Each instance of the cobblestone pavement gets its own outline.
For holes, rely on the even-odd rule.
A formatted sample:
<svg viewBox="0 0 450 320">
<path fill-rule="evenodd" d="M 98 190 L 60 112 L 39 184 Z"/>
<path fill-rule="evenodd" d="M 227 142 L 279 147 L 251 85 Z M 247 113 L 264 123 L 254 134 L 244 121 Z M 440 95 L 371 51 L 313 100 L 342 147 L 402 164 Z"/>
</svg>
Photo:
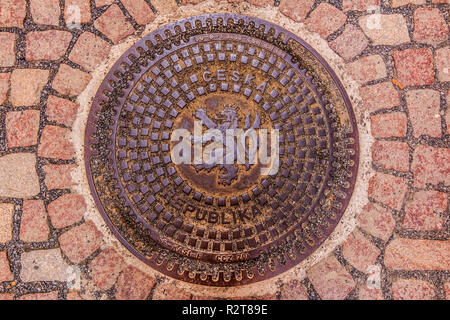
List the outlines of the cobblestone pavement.
<svg viewBox="0 0 450 320">
<path fill-rule="evenodd" d="M 0 299 L 36 300 L 43 299 L 175 299 L 237 298 L 246 299 L 450 299 L 449 195 L 450 191 L 450 85 L 449 0 L 247 0 L 209 1 L 192 0 L 0 0 Z M 355 213 L 353 229 L 325 255 L 294 276 L 273 282 L 267 290 L 224 289 L 224 294 L 172 280 L 153 271 L 124 250 L 111 236 L 94 210 L 76 172 L 83 165 L 73 138 L 85 100 L 79 98 L 115 46 L 126 45 L 127 38 L 136 39 L 145 32 L 146 26 L 176 13 L 187 16 L 197 8 L 242 13 L 267 10 L 314 36 L 333 53 L 357 86 L 353 99 L 361 98 L 357 114 L 366 114 L 357 123 L 371 135 L 369 176 L 362 210 Z"/>
</svg>

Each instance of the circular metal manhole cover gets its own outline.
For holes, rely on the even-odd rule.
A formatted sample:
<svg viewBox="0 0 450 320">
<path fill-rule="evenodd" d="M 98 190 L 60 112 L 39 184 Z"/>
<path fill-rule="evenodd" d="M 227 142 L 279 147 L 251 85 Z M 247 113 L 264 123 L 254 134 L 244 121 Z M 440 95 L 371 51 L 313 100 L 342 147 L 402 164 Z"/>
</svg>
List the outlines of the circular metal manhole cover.
<svg viewBox="0 0 450 320">
<path fill-rule="evenodd" d="M 85 135 L 85 159 L 90 187 L 97 205 L 108 225 L 124 245 L 138 257 L 154 268 L 172 277 L 201 284 L 220 286 L 238 285 L 263 280 L 285 271 L 309 256 L 332 232 L 346 208 L 352 193 L 358 165 L 358 135 L 354 117 L 348 97 L 333 71 L 313 49 L 295 35 L 271 23 L 251 17 L 227 14 L 212 14 L 189 18 L 166 26 L 146 36 L 125 53 L 115 64 L 102 83 L 92 105 Z M 260 132 L 252 145 L 246 137 L 240 145 L 238 135 L 225 144 L 227 134 L 238 130 Z M 269 161 L 250 161 L 249 151 L 263 149 L 265 144 Z M 223 147 L 223 154 L 205 151 L 213 143 Z M 192 163 L 173 159 L 177 155 L 185 155 Z M 194 148 L 179 152 L 181 143 Z M 236 151 L 245 146 L 239 162 Z M 216 138 L 208 140 L 208 132 L 215 132 Z M 222 133 L 223 140 L 216 137 Z"/>
</svg>

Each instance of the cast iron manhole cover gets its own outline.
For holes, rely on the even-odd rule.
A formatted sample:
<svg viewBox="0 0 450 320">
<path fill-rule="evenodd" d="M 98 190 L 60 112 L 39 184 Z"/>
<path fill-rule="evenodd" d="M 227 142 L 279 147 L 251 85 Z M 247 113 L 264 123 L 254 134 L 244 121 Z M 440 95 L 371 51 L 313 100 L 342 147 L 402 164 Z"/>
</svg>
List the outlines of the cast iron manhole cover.
<svg viewBox="0 0 450 320">
<path fill-rule="evenodd" d="M 252 17 L 228 14 L 213 14 L 189 18 L 161 28 L 140 40 L 117 61 L 102 83 L 93 102 L 85 135 L 85 158 L 90 187 L 99 209 L 112 231 L 131 252 L 157 270 L 172 277 L 201 284 L 220 286 L 238 285 L 263 280 L 283 272 L 306 258 L 331 234 L 346 208 L 352 193 L 358 165 L 358 140 L 356 124 L 349 100 L 340 82 L 327 64 L 310 46 L 293 34 L 271 23 Z M 268 132 L 265 147 L 270 162 L 250 162 L 249 151 L 264 148 L 261 132 Z M 230 135 L 232 144 L 225 144 L 227 133 L 259 131 L 256 139 L 244 138 L 244 145 Z M 174 155 L 183 155 L 195 159 L 192 163 L 175 160 Z M 192 147 L 191 151 L 175 152 L 182 142 Z M 223 153 L 206 151 L 212 144 L 223 147 Z M 207 137 L 207 132 L 224 136 L 223 140 Z M 240 162 L 233 146 L 244 151 Z"/>
</svg>

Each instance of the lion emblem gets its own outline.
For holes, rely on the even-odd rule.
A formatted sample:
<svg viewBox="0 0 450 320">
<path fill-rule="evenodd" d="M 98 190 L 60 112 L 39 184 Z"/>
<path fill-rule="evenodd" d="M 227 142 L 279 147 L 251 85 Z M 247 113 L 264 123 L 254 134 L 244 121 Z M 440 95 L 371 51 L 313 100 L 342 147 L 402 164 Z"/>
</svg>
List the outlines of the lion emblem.
<svg viewBox="0 0 450 320">
<path fill-rule="evenodd" d="M 223 108 L 221 112 L 212 119 L 208 115 L 205 109 L 199 108 L 196 110 L 194 116 L 198 119 L 202 121 L 202 125 L 209 129 L 216 129 L 220 131 L 225 138 L 227 130 L 233 130 L 234 134 L 239 128 L 239 119 L 237 109 L 229 105 Z M 237 178 L 238 168 L 239 164 L 234 163 L 237 157 L 237 144 L 235 140 L 235 142 L 233 154 L 227 153 L 223 154 L 223 163 L 219 164 L 214 163 L 210 164 L 205 163 L 194 165 L 195 168 L 200 171 L 204 170 L 210 171 L 217 166 L 221 171 L 225 171 L 219 177 L 219 184 L 230 185 L 233 179 Z M 243 127 L 244 131 L 250 129 L 259 129 L 261 125 L 261 119 L 258 113 L 255 110 L 254 115 L 253 123 L 251 123 L 251 112 L 246 114 Z M 245 165 L 246 171 L 250 169 L 251 165 L 249 161 L 249 150 L 245 148 Z M 232 164 L 227 164 L 225 159 L 233 159 Z M 201 141 L 204 146 L 212 141 Z M 256 147 L 259 148 L 259 141 L 256 141 Z M 222 145 L 226 148 L 224 140 Z"/>
</svg>

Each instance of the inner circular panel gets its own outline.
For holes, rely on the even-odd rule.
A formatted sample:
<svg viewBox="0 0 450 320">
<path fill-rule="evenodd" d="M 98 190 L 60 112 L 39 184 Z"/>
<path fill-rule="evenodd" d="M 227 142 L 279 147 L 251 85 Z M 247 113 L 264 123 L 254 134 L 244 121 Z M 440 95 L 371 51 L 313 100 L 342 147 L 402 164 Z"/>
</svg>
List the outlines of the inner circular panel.
<svg viewBox="0 0 450 320">
<path fill-rule="evenodd" d="M 285 271 L 305 259 L 330 235 L 344 212 L 352 194 L 358 163 L 358 135 L 353 112 L 348 98 L 335 74 L 318 54 L 298 37 L 271 23 L 251 17 L 227 14 L 212 14 L 189 18 L 166 26 L 144 37 L 131 48 L 117 61 L 100 86 L 91 108 L 85 135 L 85 160 L 91 190 L 97 205 L 109 227 L 124 245 L 139 258 L 154 268 L 172 277 L 195 283 L 218 286 L 238 285 L 262 280 Z M 254 133 L 256 138 L 240 138 L 243 132 Z M 258 155 L 255 161 L 250 161 L 252 146 Z M 268 159 L 262 160 L 261 153 L 268 149 Z M 180 157 L 191 162 L 180 162 Z"/>
</svg>

